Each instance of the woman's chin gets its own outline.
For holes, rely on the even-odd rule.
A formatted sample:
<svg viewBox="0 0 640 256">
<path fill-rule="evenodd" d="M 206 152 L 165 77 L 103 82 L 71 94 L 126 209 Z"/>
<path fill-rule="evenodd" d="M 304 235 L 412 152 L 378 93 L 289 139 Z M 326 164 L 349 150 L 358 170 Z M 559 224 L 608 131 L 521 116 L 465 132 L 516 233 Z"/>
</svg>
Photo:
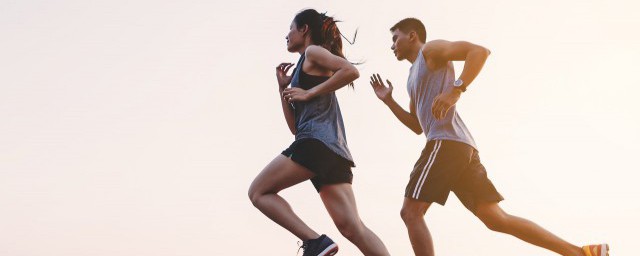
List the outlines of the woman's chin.
<svg viewBox="0 0 640 256">
<path fill-rule="evenodd" d="M 287 47 L 287 51 L 291 52 L 292 53 L 298 52 L 299 51 L 299 47 L 298 47 L 295 45 L 289 45 L 288 43 Z"/>
</svg>

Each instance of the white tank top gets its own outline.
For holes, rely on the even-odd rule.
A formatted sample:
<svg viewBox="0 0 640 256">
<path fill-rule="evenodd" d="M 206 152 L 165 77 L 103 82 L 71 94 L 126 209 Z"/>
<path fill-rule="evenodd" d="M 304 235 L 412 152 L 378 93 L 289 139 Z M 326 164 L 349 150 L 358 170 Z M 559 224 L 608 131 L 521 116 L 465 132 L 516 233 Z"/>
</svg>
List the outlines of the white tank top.
<svg viewBox="0 0 640 256">
<path fill-rule="evenodd" d="M 408 92 L 416 107 L 416 114 L 424 133 L 427 137 L 427 141 L 434 140 L 450 140 L 465 143 L 477 149 L 473 138 L 458 113 L 455 105 L 451 108 L 443 119 L 438 120 L 432 115 L 431 108 L 435 98 L 448 87 L 452 87 L 455 79 L 455 74 L 452 62 L 447 62 L 447 64 L 432 70 L 429 69 L 421 50 L 411 68 L 407 84 Z"/>
</svg>

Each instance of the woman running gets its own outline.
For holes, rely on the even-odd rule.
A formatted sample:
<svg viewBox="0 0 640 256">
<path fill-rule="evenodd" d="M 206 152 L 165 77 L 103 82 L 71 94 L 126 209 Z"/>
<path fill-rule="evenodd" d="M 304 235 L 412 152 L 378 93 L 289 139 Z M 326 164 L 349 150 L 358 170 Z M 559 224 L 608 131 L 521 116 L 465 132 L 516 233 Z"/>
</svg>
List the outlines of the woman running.
<svg viewBox="0 0 640 256">
<path fill-rule="evenodd" d="M 249 196 L 254 206 L 272 220 L 302 240 L 303 256 L 311 255 L 316 256 L 335 255 L 339 248 L 327 235 L 321 235 L 305 224 L 294 212 L 290 206 L 277 192 L 310 179 L 320 196 L 330 216 L 343 236 L 356 245 L 364 255 L 389 255 L 387 249 L 378 237 L 364 225 L 358 214 L 351 183 L 353 176 L 350 168 L 355 166 L 347 145 L 344 126 L 335 91 L 349 84 L 353 87 L 353 81 L 359 77 L 358 71 L 343 55 L 341 34 L 334 19 L 311 9 L 306 9 L 297 14 L 290 25 L 290 30 L 287 37 L 287 51 L 300 53 L 300 58 L 291 76 L 286 75 L 294 63 L 283 63 L 276 67 L 276 74 L 279 86 L 279 95 L 285 119 L 291 132 L 295 135 L 295 141 L 285 150 L 268 164 L 254 180 L 249 189 Z"/>
</svg>

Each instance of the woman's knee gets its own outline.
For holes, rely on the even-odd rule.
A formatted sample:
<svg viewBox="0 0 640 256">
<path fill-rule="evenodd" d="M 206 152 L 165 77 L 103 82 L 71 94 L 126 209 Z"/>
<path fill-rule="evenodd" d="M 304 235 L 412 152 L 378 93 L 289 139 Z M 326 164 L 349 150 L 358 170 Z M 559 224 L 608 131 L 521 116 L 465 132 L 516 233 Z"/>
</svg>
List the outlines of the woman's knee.
<svg viewBox="0 0 640 256">
<path fill-rule="evenodd" d="M 248 196 L 253 205 L 256 206 L 262 196 L 266 194 L 265 189 L 261 187 L 257 181 L 256 179 L 250 186 L 248 190 Z"/>
<path fill-rule="evenodd" d="M 259 202 L 262 196 L 273 193 L 274 194 L 278 192 L 273 186 L 278 183 L 275 183 L 271 180 L 264 179 L 267 176 L 261 174 L 254 179 L 249 187 L 248 192 L 248 196 L 250 200 L 254 206 Z"/>
<path fill-rule="evenodd" d="M 359 219 L 349 218 L 344 218 L 342 219 L 334 220 L 335 225 L 343 236 L 348 239 L 351 240 L 356 238 L 362 234 L 364 229 L 364 225 Z"/>
<path fill-rule="evenodd" d="M 249 199 L 252 203 L 255 206 L 260 196 L 260 192 L 259 194 L 253 185 L 249 187 L 248 191 L 248 195 Z"/>
</svg>

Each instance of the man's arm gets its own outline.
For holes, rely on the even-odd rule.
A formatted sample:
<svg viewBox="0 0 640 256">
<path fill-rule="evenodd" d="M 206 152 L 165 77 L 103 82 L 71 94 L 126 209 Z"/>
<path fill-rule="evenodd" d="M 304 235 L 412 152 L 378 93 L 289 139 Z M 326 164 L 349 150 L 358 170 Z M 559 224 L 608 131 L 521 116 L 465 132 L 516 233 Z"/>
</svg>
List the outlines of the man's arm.
<svg viewBox="0 0 640 256">
<path fill-rule="evenodd" d="M 407 127 L 417 134 L 422 134 L 422 129 L 415 113 L 415 105 L 412 99 L 410 105 L 410 112 L 405 111 L 392 97 L 393 86 L 388 79 L 387 82 L 389 86 L 385 86 L 379 74 L 371 76 L 371 80 L 370 83 L 379 99 L 383 101 L 391 110 L 396 117 Z"/>
<path fill-rule="evenodd" d="M 481 46 L 462 41 L 452 42 L 444 40 L 435 40 L 427 43 L 422 50 L 429 68 L 433 68 L 445 65 L 449 61 L 465 61 L 464 67 L 459 78 L 463 83 L 462 87 L 467 88 L 475 79 L 481 70 L 486 60 L 490 54 L 489 50 Z M 436 119 L 440 119 L 444 117 L 451 106 L 455 105 L 463 90 L 456 89 L 450 84 L 445 86 L 445 89 L 441 95 L 437 96 L 432 106 L 432 112 Z"/>
<path fill-rule="evenodd" d="M 484 47 L 463 41 L 456 41 L 452 42 L 444 40 L 436 40 L 426 43 L 422 50 L 427 62 L 431 62 L 436 65 L 441 65 L 446 64 L 447 61 L 465 61 L 464 66 L 459 78 L 464 81 L 464 86 L 470 85 L 480 72 L 486 60 L 491 52 Z"/>
</svg>

